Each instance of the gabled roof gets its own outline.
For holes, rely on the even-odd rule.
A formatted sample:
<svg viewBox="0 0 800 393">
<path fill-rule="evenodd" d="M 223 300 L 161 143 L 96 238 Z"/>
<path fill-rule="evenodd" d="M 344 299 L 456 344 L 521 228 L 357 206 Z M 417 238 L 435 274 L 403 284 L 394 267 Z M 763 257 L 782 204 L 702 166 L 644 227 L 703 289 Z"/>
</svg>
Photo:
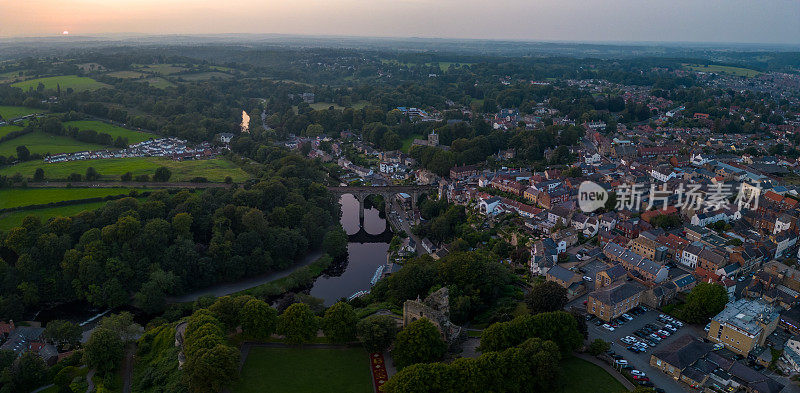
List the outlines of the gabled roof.
<svg viewBox="0 0 800 393">
<path fill-rule="evenodd" d="M 685 369 L 712 350 L 713 345 L 694 339 L 690 334 L 685 334 L 672 343 L 658 351 L 653 353 L 653 356 L 681 370 Z"/>
<path fill-rule="evenodd" d="M 576 273 L 572 271 L 562 267 L 559 265 L 555 265 L 547 271 L 547 275 L 551 276 L 561 281 L 568 282 L 572 280 L 576 274 Z"/>
</svg>

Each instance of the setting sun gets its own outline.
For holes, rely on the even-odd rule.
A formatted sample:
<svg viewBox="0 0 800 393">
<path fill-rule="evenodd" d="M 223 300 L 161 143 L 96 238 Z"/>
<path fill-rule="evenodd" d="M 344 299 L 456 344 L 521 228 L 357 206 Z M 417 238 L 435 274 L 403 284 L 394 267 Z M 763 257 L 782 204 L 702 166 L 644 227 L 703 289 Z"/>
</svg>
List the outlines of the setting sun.
<svg viewBox="0 0 800 393">
<path fill-rule="evenodd" d="M 69 35 L 69 31 L 65 30 L 62 32 L 62 35 Z"/>
</svg>

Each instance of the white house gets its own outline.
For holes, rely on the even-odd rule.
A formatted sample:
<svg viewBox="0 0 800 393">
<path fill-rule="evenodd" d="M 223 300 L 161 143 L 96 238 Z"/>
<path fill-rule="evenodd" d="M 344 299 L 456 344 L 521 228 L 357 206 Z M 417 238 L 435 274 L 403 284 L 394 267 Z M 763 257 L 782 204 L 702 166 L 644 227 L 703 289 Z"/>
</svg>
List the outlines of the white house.
<svg viewBox="0 0 800 393">
<path fill-rule="evenodd" d="M 693 269 L 698 265 L 699 255 L 703 249 L 701 246 L 694 244 L 690 244 L 684 248 L 681 255 L 680 262 L 682 264 Z"/>
<path fill-rule="evenodd" d="M 480 200 L 479 204 L 479 208 L 480 212 L 488 216 L 494 215 L 499 212 L 500 198 L 495 196 L 496 197 L 492 197 Z"/>
</svg>

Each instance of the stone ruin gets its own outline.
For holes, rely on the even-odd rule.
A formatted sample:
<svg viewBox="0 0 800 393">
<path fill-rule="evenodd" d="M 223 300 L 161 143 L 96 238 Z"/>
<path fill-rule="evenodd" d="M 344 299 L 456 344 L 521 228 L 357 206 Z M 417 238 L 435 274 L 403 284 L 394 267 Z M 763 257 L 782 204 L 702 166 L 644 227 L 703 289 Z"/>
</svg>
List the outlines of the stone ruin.
<svg viewBox="0 0 800 393">
<path fill-rule="evenodd" d="M 404 303 L 403 310 L 403 327 L 421 318 L 426 318 L 432 322 L 440 331 L 444 340 L 451 346 L 463 339 L 465 333 L 461 327 L 452 323 L 449 318 L 450 314 L 449 307 L 449 292 L 448 288 L 444 287 L 427 296 L 424 301 L 416 300 L 408 300 Z"/>
</svg>

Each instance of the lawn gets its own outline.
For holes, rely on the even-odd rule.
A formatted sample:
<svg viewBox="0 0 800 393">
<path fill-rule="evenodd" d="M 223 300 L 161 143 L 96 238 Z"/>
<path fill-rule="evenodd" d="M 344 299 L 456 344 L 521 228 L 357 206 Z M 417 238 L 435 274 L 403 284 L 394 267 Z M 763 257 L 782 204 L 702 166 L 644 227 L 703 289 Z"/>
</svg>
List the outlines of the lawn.
<svg viewBox="0 0 800 393">
<path fill-rule="evenodd" d="M 130 79 L 139 78 L 145 75 L 144 73 L 136 71 L 118 71 L 114 72 L 111 72 L 105 75 L 117 78 L 126 79 Z"/>
<path fill-rule="evenodd" d="M 418 135 L 412 135 L 406 138 L 402 141 L 401 151 L 408 153 L 409 152 L 412 145 L 414 139 L 425 139 L 424 135 L 420 135 L 416 134 Z"/>
<path fill-rule="evenodd" d="M 42 109 L 14 106 L 0 106 L 0 118 L 7 120 L 13 119 L 35 113 L 43 113 L 48 111 Z"/>
<path fill-rule="evenodd" d="M 6 231 L 21 224 L 24 218 L 30 215 L 38 217 L 44 222 L 53 217 L 62 216 L 66 217 L 76 215 L 84 211 L 94 210 L 104 206 L 107 201 L 89 203 L 31 210 L 23 211 L 18 211 L 7 213 L 0 213 L 0 231 Z"/>
<path fill-rule="evenodd" d="M 230 389 L 234 393 L 249 393 L 264 392 L 266 387 L 273 393 L 289 392 L 294 393 L 330 392 L 353 393 L 373 393 L 369 360 L 366 352 L 360 348 L 342 349 L 252 348 L 242 370 L 239 382 Z"/>
<path fill-rule="evenodd" d="M 35 131 L 16 138 L 0 143 L 0 156 L 17 156 L 16 147 L 22 145 L 26 146 L 31 153 L 46 154 L 71 153 L 75 152 L 93 150 L 102 150 L 107 147 L 101 145 L 82 142 L 72 138 L 64 136 L 59 136 L 45 133 L 41 131 Z"/>
<path fill-rule="evenodd" d="M 175 161 L 167 158 L 155 157 L 138 157 L 134 158 L 85 160 L 48 164 L 41 161 L 29 161 L 8 167 L 0 168 L 0 175 L 11 175 L 18 173 L 27 178 L 31 178 L 37 168 L 43 168 L 46 177 L 51 180 L 65 179 L 72 173 L 85 174 L 87 167 L 94 167 L 101 175 L 101 181 L 120 181 L 120 175 L 130 171 L 134 177 L 143 174 L 153 175 L 156 169 L 161 166 L 168 167 L 172 173 L 171 181 L 189 181 L 195 177 L 203 177 L 212 182 L 223 182 L 226 176 L 231 176 L 234 182 L 246 181 L 250 177 L 245 171 L 228 160 L 221 158 L 201 160 Z"/>
<path fill-rule="evenodd" d="M 0 189 L 0 209 L 24 206 L 43 204 L 54 202 L 100 197 L 112 196 L 124 194 L 129 194 L 132 189 L 119 187 L 120 188 L 32 188 Z M 137 190 L 141 192 L 146 190 Z"/>
<path fill-rule="evenodd" d="M 16 131 L 22 130 L 24 128 L 19 126 L 13 125 L 8 125 L 0 127 L 0 138 L 1 138 L 10 133 Z"/>
<path fill-rule="evenodd" d="M 684 66 L 694 71 L 701 72 L 711 72 L 721 74 L 728 74 L 737 76 L 752 77 L 758 76 L 761 72 L 754 70 L 745 68 L 728 66 L 714 65 L 705 65 L 689 64 L 685 64 Z"/>
<path fill-rule="evenodd" d="M 98 132 L 99 133 L 105 133 L 110 135 L 115 139 L 119 137 L 127 138 L 129 144 L 135 144 L 152 138 L 157 140 L 160 136 L 150 133 L 132 130 L 120 127 L 99 121 L 71 121 L 63 123 L 65 127 L 69 126 L 78 128 L 82 130 L 90 129 Z"/>
<path fill-rule="evenodd" d="M 91 78 L 72 75 L 67 75 L 63 76 L 58 76 L 33 79 L 15 83 L 10 86 L 21 88 L 22 90 L 37 89 L 39 83 L 43 83 L 46 90 L 56 90 L 59 85 L 62 90 L 65 90 L 71 88 L 76 91 L 95 90 L 106 87 L 110 87 L 109 85 L 99 82 Z"/>
<path fill-rule="evenodd" d="M 581 393 L 585 392 L 602 393 L 618 393 L 627 392 L 624 386 L 602 368 L 585 360 L 574 357 L 569 357 L 561 361 L 561 366 L 562 374 L 559 388 L 557 391 L 561 393 Z"/>
</svg>

